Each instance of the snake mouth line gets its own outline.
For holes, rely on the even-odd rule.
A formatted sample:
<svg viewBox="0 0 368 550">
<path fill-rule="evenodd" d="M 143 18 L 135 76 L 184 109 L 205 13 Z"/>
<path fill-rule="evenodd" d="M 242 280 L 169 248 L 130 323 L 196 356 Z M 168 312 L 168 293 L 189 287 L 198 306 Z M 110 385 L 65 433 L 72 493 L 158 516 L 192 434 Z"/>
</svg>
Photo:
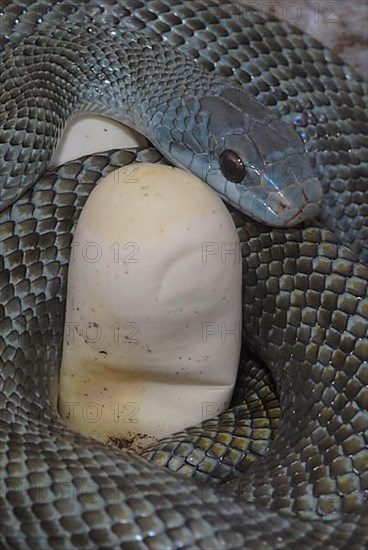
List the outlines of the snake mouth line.
<svg viewBox="0 0 368 550">
<path fill-rule="evenodd" d="M 254 215 L 254 213 L 250 214 L 243 213 L 244 216 L 252 220 L 270 227 L 293 227 L 303 222 L 317 217 L 320 209 L 320 205 L 319 202 L 310 202 L 300 209 L 296 209 L 290 213 L 290 209 L 284 204 L 280 204 L 278 212 L 275 212 L 274 209 L 268 208 L 266 210 L 268 215 L 268 219 L 262 218 L 259 216 Z M 216 192 L 225 203 L 235 209 L 239 211 L 239 205 L 237 201 L 232 199 L 220 192 L 216 190 Z M 292 215 L 289 217 L 282 216 L 282 210 L 287 211 Z"/>
<path fill-rule="evenodd" d="M 300 210 L 291 218 L 283 225 L 286 227 L 291 227 L 308 220 L 317 217 L 320 209 L 319 203 L 315 202 L 312 203 L 308 203 L 305 207 Z"/>
</svg>

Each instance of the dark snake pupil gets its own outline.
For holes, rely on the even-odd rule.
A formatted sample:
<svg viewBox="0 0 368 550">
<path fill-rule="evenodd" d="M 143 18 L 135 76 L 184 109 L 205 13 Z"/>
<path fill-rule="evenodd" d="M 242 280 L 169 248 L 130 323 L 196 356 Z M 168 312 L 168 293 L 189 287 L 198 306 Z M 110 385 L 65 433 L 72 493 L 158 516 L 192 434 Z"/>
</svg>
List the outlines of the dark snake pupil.
<svg viewBox="0 0 368 550">
<path fill-rule="evenodd" d="M 237 153 L 231 150 L 226 150 L 221 153 L 219 160 L 220 169 L 224 177 L 228 180 L 235 183 L 240 183 L 244 179 L 246 172 L 245 166 Z"/>
</svg>

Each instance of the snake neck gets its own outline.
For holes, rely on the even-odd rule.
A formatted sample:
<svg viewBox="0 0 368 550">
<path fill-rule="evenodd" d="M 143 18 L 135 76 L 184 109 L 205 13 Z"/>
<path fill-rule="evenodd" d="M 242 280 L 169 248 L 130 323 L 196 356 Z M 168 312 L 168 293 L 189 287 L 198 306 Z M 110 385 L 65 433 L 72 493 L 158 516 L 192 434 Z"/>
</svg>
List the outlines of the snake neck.
<svg viewBox="0 0 368 550">
<path fill-rule="evenodd" d="M 123 29 L 109 29 L 104 25 L 84 27 L 68 25 L 49 34 L 30 35 L 2 60 L 0 75 L 0 161 L 2 168 L 2 178 L 0 206 L 1 210 L 11 204 L 30 187 L 46 169 L 68 119 L 82 112 L 106 115 L 138 130 L 162 150 L 162 132 L 156 132 L 165 121 L 175 120 L 175 111 L 184 94 L 199 97 L 215 87 L 215 78 L 194 68 L 184 55 L 142 34 Z"/>
<path fill-rule="evenodd" d="M 278 119 L 272 111 L 247 95 L 241 86 L 230 80 L 224 80 L 202 70 L 182 53 L 166 45 L 164 41 L 123 27 L 110 29 L 106 24 L 84 26 L 68 23 L 50 33 L 43 32 L 28 37 L 4 59 L 0 84 L 0 98 L 2 105 L 0 113 L 0 161 L 3 166 L 3 181 L 0 205 L 4 208 L 16 200 L 45 171 L 67 120 L 81 111 L 107 115 L 139 131 L 175 165 L 190 171 L 206 182 L 231 204 L 258 221 L 272 225 L 294 225 L 317 214 L 321 189 L 299 138 L 294 131 Z M 224 153 L 237 156 L 241 170 L 235 175 L 225 169 L 220 160 Z"/>
</svg>

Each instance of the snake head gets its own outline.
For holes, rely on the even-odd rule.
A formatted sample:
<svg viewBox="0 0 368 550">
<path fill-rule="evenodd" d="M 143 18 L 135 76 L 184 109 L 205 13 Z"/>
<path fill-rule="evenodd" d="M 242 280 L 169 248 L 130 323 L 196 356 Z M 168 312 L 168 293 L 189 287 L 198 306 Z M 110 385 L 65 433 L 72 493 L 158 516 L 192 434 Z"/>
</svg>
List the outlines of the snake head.
<svg viewBox="0 0 368 550">
<path fill-rule="evenodd" d="M 272 226 L 292 226 L 317 215 L 322 194 L 322 188 L 315 174 L 300 137 L 292 127 L 283 122 L 269 109 L 237 87 L 225 87 L 216 95 L 209 95 L 199 98 L 181 98 L 181 104 L 170 110 L 171 129 L 166 139 L 171 142 L 164 153 L 173 163 L 194 173 L 217 191 L 224 200 L 251 218 Z M 165 129 L 164 123 L 160 128 L 161 136 Z"/>
</svg>

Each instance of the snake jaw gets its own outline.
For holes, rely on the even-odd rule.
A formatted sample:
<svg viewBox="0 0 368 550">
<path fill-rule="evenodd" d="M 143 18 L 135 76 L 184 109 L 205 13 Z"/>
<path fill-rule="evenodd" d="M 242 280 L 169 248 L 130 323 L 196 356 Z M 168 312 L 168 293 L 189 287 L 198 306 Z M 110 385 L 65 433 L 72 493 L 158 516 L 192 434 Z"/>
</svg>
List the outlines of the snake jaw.
<svg viewBox="0 0 368 550">
<path fill-rule="evenodd" d="M 318 215 L 320 202 L 322 198 L 322 188 L 319 180 L 315 177 L 309 160 L 302 154 L 294 154 L 268 166 L 263 172 L 260 179 L 260 191 L 255 190 L 257 196 L 265 202 L 266 209 L 255 201 L 252 212 L 255 218 L 269 225 L 280 227 L 290 227 Z"/>
<path fill-rule="evenodd" d="M 303 157 L 299 165 L 300 169 L 304 165 L 304 175 L 302 169 L 300 174 L 291 170 L 290 177 L 282 190 L 276 190 L 275 194 L 278 205 L 274 211 L 276 217 L 272 216 L 273 221 L 265 222 L 277 226 L 290 227 L 308 219 L 315 217 L 319 214 L 320 204 L 323 194 L 321 185 L 318 179 L 314 175 L 308 159 Z"/>
<path fill-rule="evenodd" d="M 292 227 L 308 219 L 316 217 L 319 211 L 319 202 L 306 202 L 302 208 L 292 207 L 287 203 L 281 195 L 276 192 L 268 195 L 266 203 L 263 194 L 258 188 L 243 192 L 240 196 L 240 204 L 243 209 L 251 209 L 252 217 L 258 221 L 267 225 L 277 227 Z"/>
<path fill-rule="evenodd" d="M 306 202 L 302 209 L 290 208 L 290 206 L 286 206 L 282 196 L 275 197 L 275 207 L 271 208 L 268 204 L 265 215 L 265 224 L 277 227 L 292 227 L 302 222 L 315 217 L 318 215 L 320 207 L 318 202 Z M 287 212 L 287 219 L 285 216 L 285 212 Z"/>
</svg>

